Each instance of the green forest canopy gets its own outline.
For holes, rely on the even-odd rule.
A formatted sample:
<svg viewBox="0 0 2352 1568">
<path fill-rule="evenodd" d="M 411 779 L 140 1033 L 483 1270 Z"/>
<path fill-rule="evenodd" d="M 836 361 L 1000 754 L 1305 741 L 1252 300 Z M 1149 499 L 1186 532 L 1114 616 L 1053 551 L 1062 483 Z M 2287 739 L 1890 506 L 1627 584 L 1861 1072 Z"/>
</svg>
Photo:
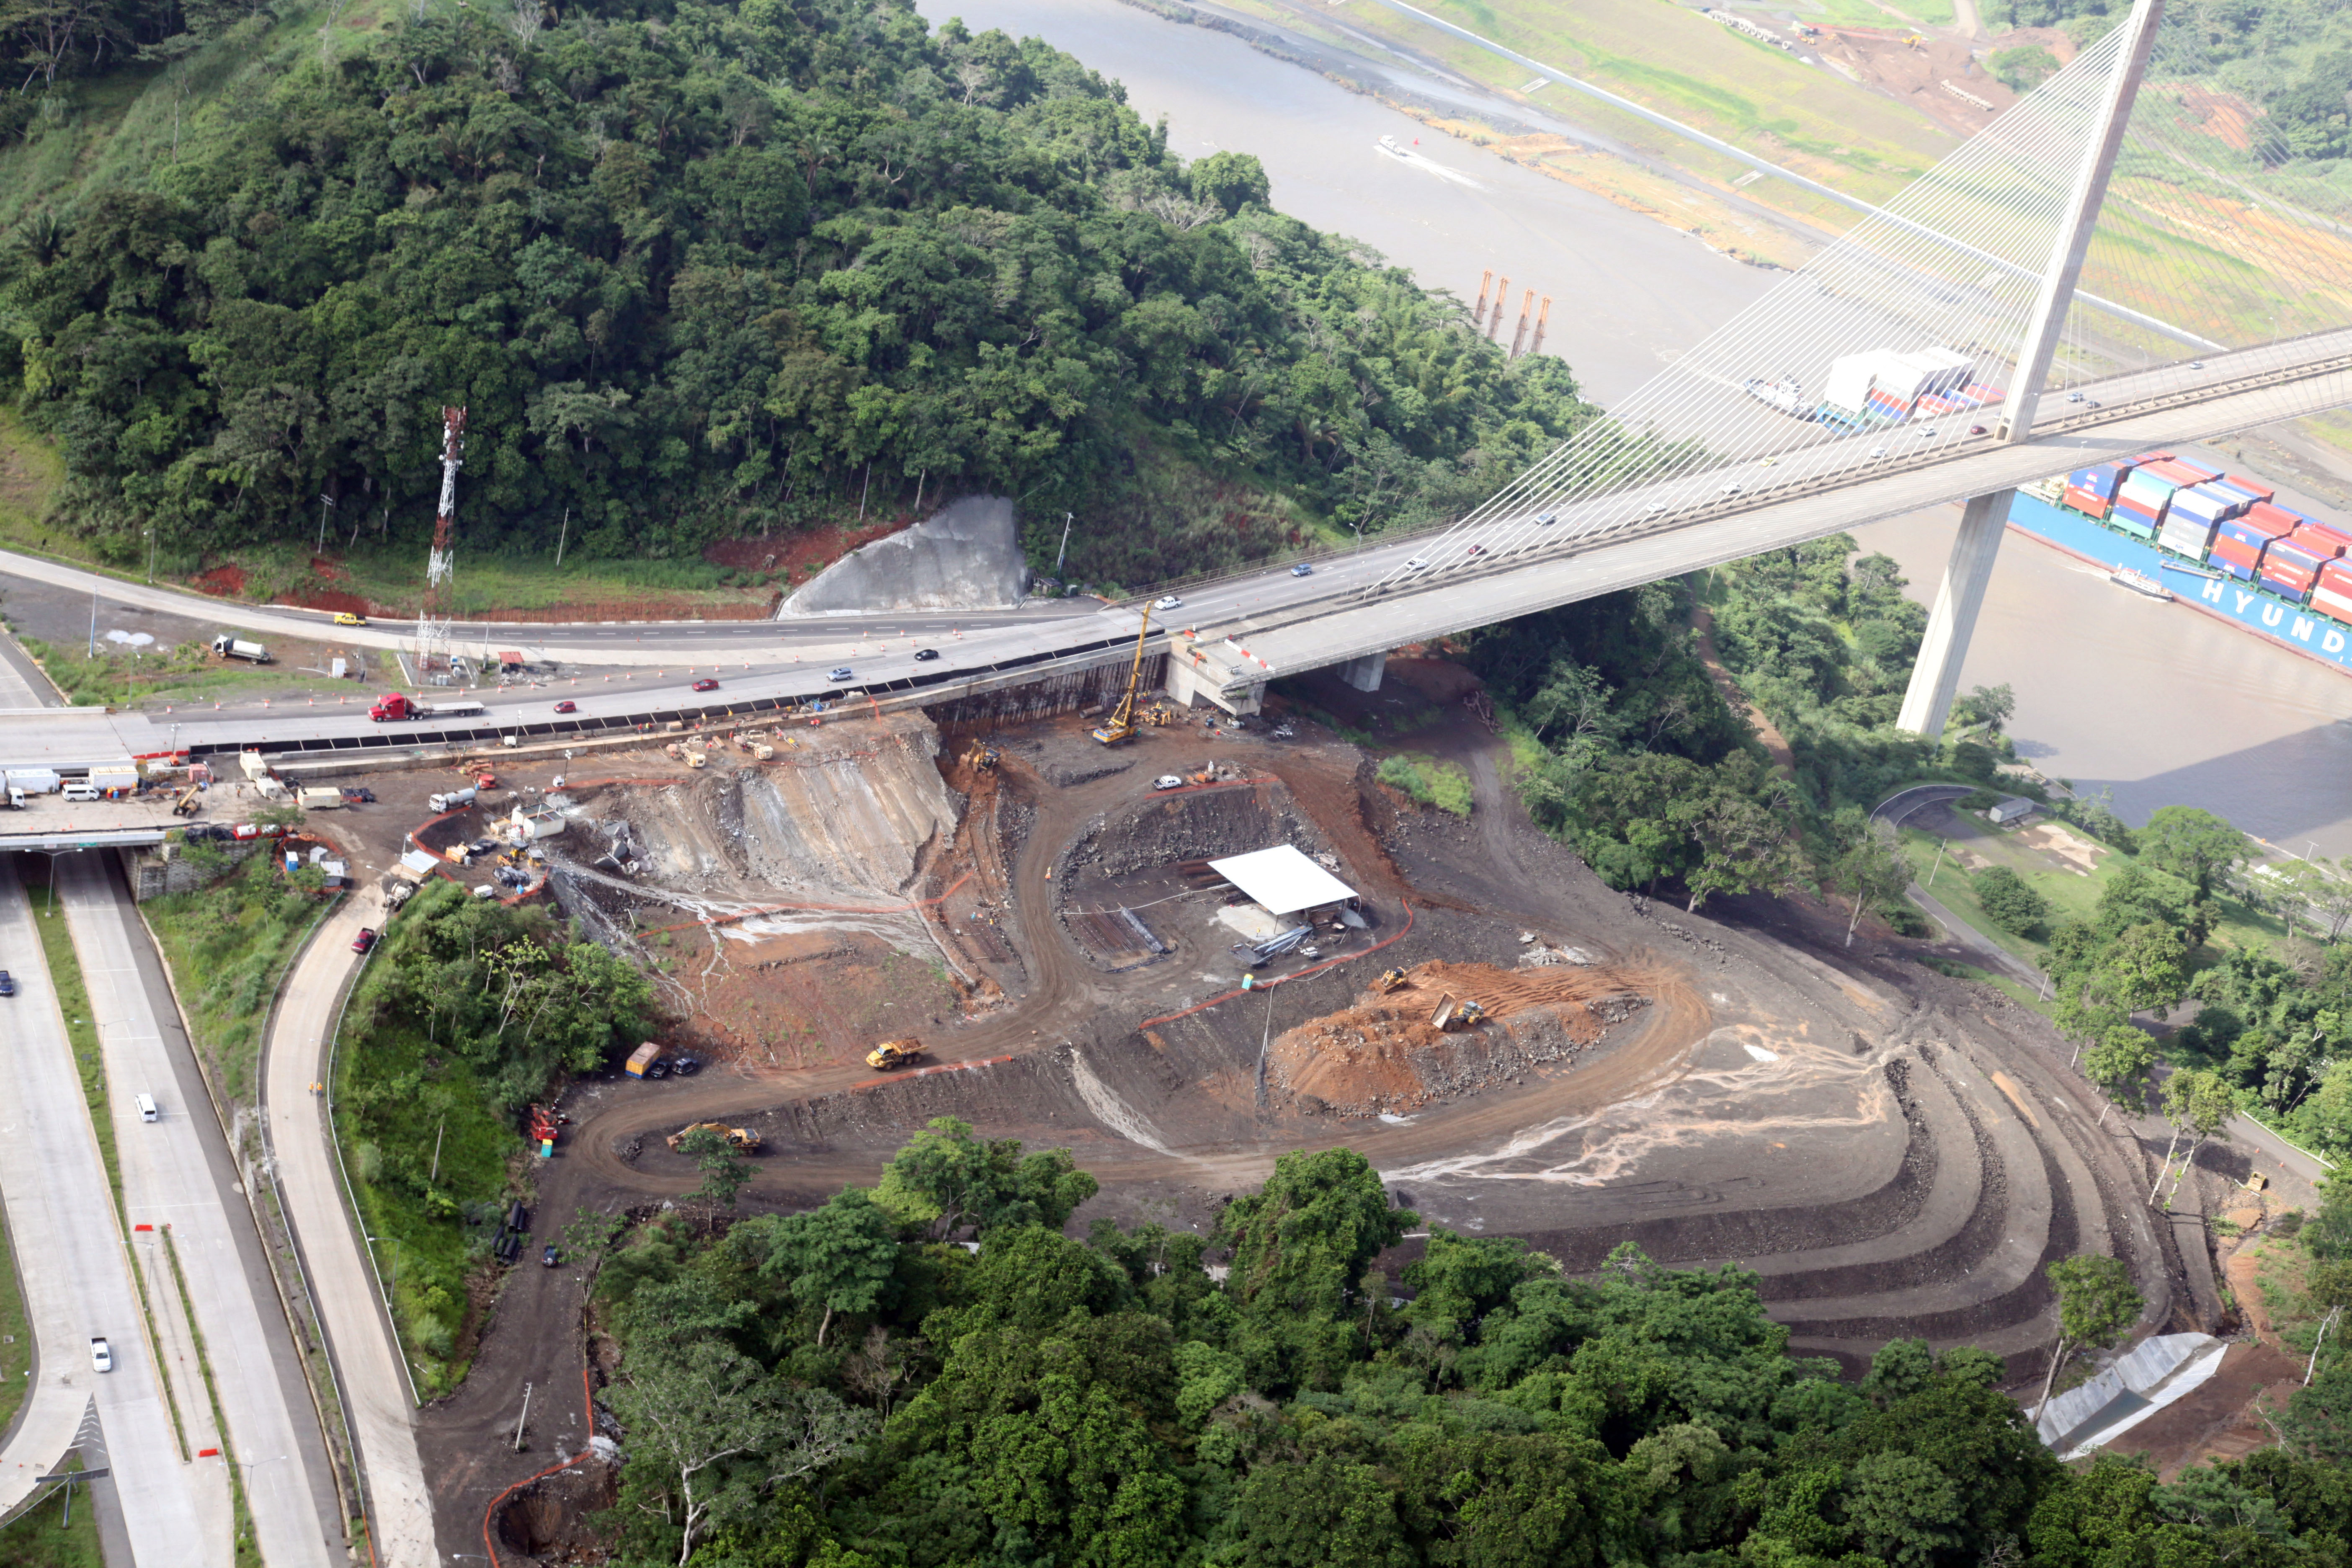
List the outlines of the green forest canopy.
<svg viewBox="0 0 2352 1568">
<path fill-rule="evenodd" d="M 714 1239 L 679 1215 L 658 1220 L 603 1265 L 597 1294 L 626 1352 L 609 1398 L 625 1433 L 620 1496 L 605 1521 L 626 1568 L 931 1568 L 931 1564 L 1432 1568 L 2341 1568 L 2352 1545 L 2352 1356 L 2323 1356 L 2312 1387 L 2281 1391 L 2285 1447 L 2173 1479 L 2116 1457 L 2062 1467 L 1999 1386 L 2004 1363 L 1986 1350 L 1893 1341 L 1854 1383 L 1833 1362 L 1793 1357 L 1745 1269 L 1670 1270 L 1623 1246 L 1594 1278 L 1574 1279 L 1517 1239 L 1431 1231 L 1423 1256 L 1391 1279 L 1377 1263 L 1418 1219 L 1391 1206 L 1377 1171 L 1349 1149 L 1286 1154 L 1265 1186 L 1227 1205 L 1210 1233 L 1097 1221 L 1083 1243 L 1062 1229 L 1096 1184 L 1063 1151 L 1033 1153 L 940 1120 L 899 1154 L 877 1189 L 845 1191 L 814 1211 L 746 1219 Z M 2314 1223 L 2315 1259 L 2340 1256 L 2343 1226 Z"/>
<path fill-rule="evenodd" d="M 174 153 L 20 223 L 0 268 L 9 321 L 0 377 L 68 462 L 64 520 L 121 556 L 142 550 L 151 521 L 167 557 L 311 535 L 322 494 L 373 532 L 429 527 L 443 403 L 471 409 L 464 517 L 476 549 L 550 549 L 567 514 L 574 545 L 604 557 L 688 555 L 706 541 L 855 504 L 870 472 L 878 496 L 984 489 L 1017 496 L 1029 518 L 1110 515 L 1126 526 L 1077 534 L 1076 569 L 1130 580 L 1261 555 L 1316 519 L 1375 526 L 1463 508 L 1548 448 L 1588 412 L 1559 360 L 1506 357 L 1468 330 L 1464 312 L 1359 247 L 1281 216 L 1255 159 L 1224 152 L 1187 166 L 1106 79 L 1038 41 L 926 25 L 908 0 L 585 1 L 546 15 L 492 6 L 400 16 L 359 51 L 322 65 L 317 37 L 255 14 L 123 1 L 12 98 L 15 135 L 58 135 L 70 74 L 120 64 L 131 49 L 244 62 L 226 89 L 192 101 Z M 1192 496 L 1189 519 L 1128 504 L 1135 487 Z M 1154 541 L 1191 525 L 1194 534 L 1169 559 Z M 1170 485 L 1169 463 L 1218 484 Z"/>
</svg>

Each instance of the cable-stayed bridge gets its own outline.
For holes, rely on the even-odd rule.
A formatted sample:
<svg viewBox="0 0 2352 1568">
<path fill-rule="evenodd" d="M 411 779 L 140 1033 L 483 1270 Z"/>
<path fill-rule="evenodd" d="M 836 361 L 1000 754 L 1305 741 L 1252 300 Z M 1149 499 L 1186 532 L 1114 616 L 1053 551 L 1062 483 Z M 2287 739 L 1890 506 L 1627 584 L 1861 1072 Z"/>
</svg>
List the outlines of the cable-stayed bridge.
<svg viewBox="0 0 2352 1568">
<path fill-rule="evenodd" d="M 1358 685 L 1375 685 L 1387 650 L 1957 500 L 1967 504 L 1900 721 L 1927 734 L 1940 731 L 2015 486 L 2103 460 L 2296 418 L 2352 403 L 2352 204 L 2292 158 L 2259 109 L 2214 81 L 2192 28 L 2166 26 L 2161 0 L 2141 0 L 2126 21 L 1834 244 L 1466 517 L 1437 527 L 1391 531 L 1299 576 L 1287 563 L 1183 588 L 1181 606 L 1157 618 L 1172 693 L 1247 711 L 1272 678 L 1344 664 Z M 705 697 L 676 682 L 583 701 L 580 715 L 557 717 L 549 696 L 491 700 L 488 715 L 460 725 L 374 725 L 350 710 L 46 716 L 0 712 L 0 763 L 198 749 L 369 749 L 520 736 L 552 739 L 674 718 L 749 716 L 845 688 L 827 667 L 850 664 L 859 690 L 942 698 L 1095 661 L 1123 660 L 1139 624 L 1132 606 L 1094 615 L 999 617 L 950 638 L 881 638 L 822 658 L 731 643 L 726 657 L 761 665 Z M 593 657 L 595 628 L 545 627 L 530 640 Z M 939 658 L 916 660 L 916 641 L 937 641 Z"/>
</svg>

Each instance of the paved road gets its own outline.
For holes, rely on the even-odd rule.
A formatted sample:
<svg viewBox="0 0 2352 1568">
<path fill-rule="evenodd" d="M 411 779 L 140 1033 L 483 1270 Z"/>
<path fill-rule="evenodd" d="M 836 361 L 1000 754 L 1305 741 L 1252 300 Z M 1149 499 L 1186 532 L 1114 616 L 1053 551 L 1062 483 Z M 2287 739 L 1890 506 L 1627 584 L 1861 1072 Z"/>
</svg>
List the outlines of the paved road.
<svg viewBox="0 0 2352 1568">
<path fill-rule="evenodd" d="M 10 1093 L 0 1100 L 0 1182 L 39 1352 L 33 1406 L 0 1460 L 0 1503 L 21 1496 L 27 1472 L 40 1474 L 72 1444 L 85 1405 L 94 1398 L 138 1568 L 165 1568 L 215 1558 L 205 1552 L 192 1466 L 183 1459 L 161 1389 L 107 1176 L 27 901 L 11 864 L 0 860 L 0 961 L 17 979 L 18 995 L 2 1000 L 11 1073 Z M 91 1367 L 87 1342 L 94 1334 L 110 1339 L 115 1370 L 101 1375 Z"/>
<path fill-rule="evenodd" d="M 333 1490 L 313 1405 L 229 1155 L 156 956 L 124 889 L 96 853 L 60 856 L 57 862 L 65 907 L 101 1031 L 134 1252 L 148 1239 L 136 1226 L 169 1226 L 186 1282 L 187 1301 L 214 1374 L 231 1454 L 247 1467 L 247 1493 L 257 1545 L 269 1568 L 324 1567 L 343 1558 Z M 142 1124 L 132 1098 L 141 1091 L 154 1096 L 161 1120 Z"/>
<path fill-rule="evenodd" d="M 415 1439 L 413 1404 L 402 1359 L 383 1309 L 377 1285 L 345 1206 L 322 1102 L 310 1089 L 326 1077 L 324 1045 L 334 1017 L 339 986 L 354 962 L 349 944 L 361 926 L 381 919 L 373 894 L 349 896 L 325 921 L 289 975 L 266 1047 L 264 1110 L 287 1213 L 310 1278 L 355 1436 L 378 1568 L 436 1568 L 436 1557 L 429 1499 Z"/>
</svg>

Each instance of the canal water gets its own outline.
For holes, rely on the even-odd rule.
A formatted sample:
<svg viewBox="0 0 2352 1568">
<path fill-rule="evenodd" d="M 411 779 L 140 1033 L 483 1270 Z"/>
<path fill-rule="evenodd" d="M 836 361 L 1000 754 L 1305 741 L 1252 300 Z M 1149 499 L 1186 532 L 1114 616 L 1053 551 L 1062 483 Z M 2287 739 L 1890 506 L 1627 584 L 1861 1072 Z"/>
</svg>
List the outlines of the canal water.
<svg viewBox="0 0 2352 1568">
<path fill-rule="evenodd" d="M 1694 238 L 1582 191 L 1487 155 L 1222 33 L 1170 23 L 1114 0 L 919 0 L 928 17 L 1042 37 L 1122 83 L 1145 119 L 1168 118 L 1172 147 L 1189 159 L 1223 149 L 1253 153 L 1267 168 L 1276 205 L 1313 226 L 1361 239 L 1432 286 L 1474 299 L 1486 267 L 1555 299 L 1547 351 L 1563 355 L 1596 400 L 1619 398 L 1765 290 L 1776 275 L 1717 256 Z M 2035 765 L 2093 794 L 2107 786 L 2130 821 L 2168 803 L 2203 805 L 2293 852 L 2352 855 L 2352 679 L 2187 608 L 2140 598 L 2059 551 L 2011 531 L 2004 543 L 1963 672 L 1962 686 L 2010 684 L 2018 695 L 2012 731 Z M 1858 530 L 1863 544 L 1902 562 L 1916 598 L 1931 599 L 1958 515 L 1954 506 Z M 1382 135 L 1415 149 L 1444 172 L 1399 162 L 1375 150 Z M 2339 515 L 2282 489 L 2280 500 L 2321 516 Z"/>
</svg>

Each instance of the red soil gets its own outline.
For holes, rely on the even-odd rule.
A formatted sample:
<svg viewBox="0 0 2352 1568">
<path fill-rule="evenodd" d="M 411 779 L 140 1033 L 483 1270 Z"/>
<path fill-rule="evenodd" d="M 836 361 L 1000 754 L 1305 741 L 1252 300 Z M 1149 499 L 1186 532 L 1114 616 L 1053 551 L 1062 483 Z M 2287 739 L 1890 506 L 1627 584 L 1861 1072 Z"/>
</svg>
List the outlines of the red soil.
<svg viewBox="0 0 2352 1568">
<path fill-rule="evenodd" d="M 202 592 L 218 596 L 241 598 L 247 590 L 247 577 L 242 568 L 230 564 L 213 568 L 192 578 L 193 585 Z"/>
<path fill-rule="evenodd" d="M 863 527 L 830 527 L 765 535 L 753 535 L 708 545 L 701 554 L 706 563 L 740 571 L 767 571 L 783 574 L 785 580 L 797 584 L 860 546 L 910 526 L 911 519 L 877 520 Z"/>
</svg>

